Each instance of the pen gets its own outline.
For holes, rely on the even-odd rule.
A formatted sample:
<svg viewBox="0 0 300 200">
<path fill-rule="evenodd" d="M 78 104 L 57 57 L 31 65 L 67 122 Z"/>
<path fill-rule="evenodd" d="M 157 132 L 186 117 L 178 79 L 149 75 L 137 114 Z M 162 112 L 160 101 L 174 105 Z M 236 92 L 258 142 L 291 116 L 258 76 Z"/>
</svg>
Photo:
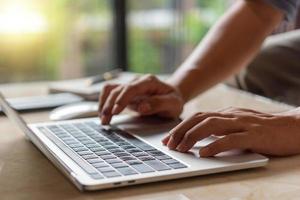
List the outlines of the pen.
<svg viewBox="0 0 300 200">
<path fill-rule="evenodd" d="M 108 72 L 106 72 L 100 75 L 94 76 L 88 79 L 87 81 L 87 85 L 90 86 L 101 82 L 110 80 L 115 78 L 119 76 L 119 74 L 123 71 L 120 69 L 116 69 Z"/>
</svg>

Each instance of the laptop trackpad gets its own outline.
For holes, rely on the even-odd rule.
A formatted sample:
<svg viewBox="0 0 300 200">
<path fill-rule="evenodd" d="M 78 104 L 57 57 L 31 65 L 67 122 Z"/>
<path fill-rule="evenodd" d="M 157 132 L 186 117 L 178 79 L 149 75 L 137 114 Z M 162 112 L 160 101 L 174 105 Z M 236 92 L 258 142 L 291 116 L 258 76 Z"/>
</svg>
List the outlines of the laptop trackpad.
<svg viewBox="0 0 300 200">
<path fill-rule="evenodd" d="M 199 150 L 204 147 L 215 141 L 219 139 L 219 137 L 213 136 L 210 137 L 205 139 L 204 139 L 201 141 L 197 142 L 194 146 L 194 147 L 189 151 L 195 155 L 195 156 L 200 157 L 199 154 Z M 215 157 L 227 157 L 231 156 L 240 155 L 246 153 L 242 150 L 230 150 L 232 151 L 228 151 L 217 154 Z"/>
</svg>

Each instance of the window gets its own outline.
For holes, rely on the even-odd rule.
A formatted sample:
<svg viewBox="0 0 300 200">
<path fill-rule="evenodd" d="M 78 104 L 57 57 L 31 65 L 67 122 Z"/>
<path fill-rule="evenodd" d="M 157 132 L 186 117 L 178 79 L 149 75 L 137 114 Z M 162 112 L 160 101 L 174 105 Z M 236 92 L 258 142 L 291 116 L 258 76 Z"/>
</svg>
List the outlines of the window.
<svg viewBox="0 0 300 200">
<path fill-rule="evenodd" d="M 211 26 L 224 11 L 229 1 L 217 0 L 188 0 L 184 1 L 180 0 L 128 0 L 129 8 L 128 24 L 129 28 L 129 69 L 136 72 L 157 73 L 169 73 L 174 71 L 191 52 L 201 40 Z"/>
<path fill-rule="evenodd" d="M 38 0 L 7 0 L 0 3 L 0 81 L 2 82 L 64 79 L 80 77 L 103 72 L 108 70 L 114 66 L 112 56 L 112 27 L 112 16 L 110 0 L 46 0 L 42 1 Z"/>
<path fill-rule="evenodd" d="M 0 2 L 0 82 L 17 82 L 41 80 L 51 80 L 75 78 L 102 73 L 116 67 L 120 63 L 127 62 L 129 71 L 158 73 L 174 71 L 192 50 L 223 11 L 226 6 L 226 1 L 217 0 L 87 0 L 4 0 Z M 122 48 L 121 44 L 126 44 L 115 40 L 117 38 L 122 39 L 122 32 L 116 28 L 116 15 L 126 7 L 127 3 L 127 24 L 128 42 L 126 48 Z M 116 8 L 115 2 L 120 4 L 120 8 Z M 122 54 L 121 49 L 129 51 Z"/>
</svg>

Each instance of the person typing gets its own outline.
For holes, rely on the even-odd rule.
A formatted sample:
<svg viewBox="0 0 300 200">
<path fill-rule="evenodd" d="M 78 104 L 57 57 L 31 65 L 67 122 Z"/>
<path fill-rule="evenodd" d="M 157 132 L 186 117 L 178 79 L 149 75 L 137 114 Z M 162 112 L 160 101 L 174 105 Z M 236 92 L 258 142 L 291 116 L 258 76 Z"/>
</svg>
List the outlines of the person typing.
<svg viewBox="0 0 300 200">
<path fill-rule="evenodd" d="M 161 81 L 152 75 L 147 75 L 127 84 L 119 85 L 106 85 L 99 99 L 99 115 L 103 124 L 109 124 L 113 116 L 123 111 L 125 107 L 129 107 L 141 115 L 156 115 L 171 118 L 178 118 L 182 111 L 184 104 L 193 98 L 245 68 L 256 63 L 257 59 L 263 59 L 263 55 L 271 60 L 272 56 L 276 55 L 274 59 L 279 58 L 277 54 L 267 53 L 261 54 L 260 50 L 264 41 L 282 21 L 291 21 L 295 19 L 297 9 L 300 4 L 300 0 L 238 0 L 211 29 L 204 39 L 167 82 Z M 196 142 L 208 137 L 213 134 L 222 137 L 200 150 L 200 155 L 204 157 L 213 156 L 221 152 L 233 149 L 246 149 L 255 152 L 269 155 L 286 156 L 300 153 L 300 108 L 281 113 L 271 114 L 239 108 L 229 108 L 214 112 L 200 112 L 185 120 L 171 130 L 169 135 L 164 138 L 162 143 L 171 149 L 181 152 L 188 152 Z M 262 84 L 256 90 L 264 91 L 270 89 L 275 89 L 283 94 L 290 87 L 296 88 L 299 92 L 300 74 L 299 50 L 300 38 L 300 32 L 295 32 L 284 40 L 289 48 L 281 48 L 280 55 L 281 60 L 285 60 L 283 68 L 290 73 L 286 80 L 279 79 L 288 83 L 285 87 L 270 86 L 270 82 L 266 81 L 265 85 L 262 76 Z M 277 78 L 281 68 L 276 68 L 276 73 L 266 79 L 278 84 Z M 245 83 L 251 86 L 256 82 L 248 79 Z M 262 70 L 266 68 L 255 67 L 256 70 Z M 293 94 L 300 98 L 300 92 Z M 276 63 L 267 66 L 276 67 Z M 268 72 L 262 74 L 267 76 Z M 284 46 L 281 42 L 279 46 Z M 272 47 L 277 47 L 274 43 Z M 292 63 L 290 58 L 294 58 Z"/>
</svg>

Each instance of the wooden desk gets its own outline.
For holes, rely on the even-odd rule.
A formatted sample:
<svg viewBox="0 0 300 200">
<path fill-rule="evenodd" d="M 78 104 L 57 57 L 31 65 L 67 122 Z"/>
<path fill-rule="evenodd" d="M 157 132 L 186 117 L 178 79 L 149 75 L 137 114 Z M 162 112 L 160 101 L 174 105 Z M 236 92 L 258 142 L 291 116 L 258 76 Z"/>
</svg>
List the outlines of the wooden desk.
<svg viewBox="0 0 300 200">
<path fill-rule="evenodd" d="M 199 199 L 211 200 L 268 199 L 300 199 L 300 156 L 289 157 L 285 158 L 272 158 L 268 166 L 263 168 L 189 178 L 177 180 L 108 190 L 96 192 L 80 193 L 31 143 L 25 140 L 23 133 L 15 127 L 4 117 L 0 115 L 0 199 L 5 200 L 9 199 L 52 200 L 70 199 L 75 200 L 114 199 L 128 200 L 147 199 L 165 199 L 168 195 L 172 200 Z M 235 106 L 253 108 L 263 111 L 278 111 L 288 109 L 288 107 L 267 101 L 261 98 L 254 98 L 254 97 L 223 86 L 218 86 L 207 93 L 197 98 L 186 106 L 183 116 L 189 115 L 196 111 L 211 110 L 231 106 Z M 34 84 L 10 85 L 0 86 L 0 90 L 4 92 L 7 96 L 14 96 L 30 94 L 40 94 L 46 92 L 46 83 L 36 83 Z M 22 114 L 28 122 L 34 122 L 43 121 L 48 119 L 48 112 L 37 112 L 33 113 Z"/>
</svg>

